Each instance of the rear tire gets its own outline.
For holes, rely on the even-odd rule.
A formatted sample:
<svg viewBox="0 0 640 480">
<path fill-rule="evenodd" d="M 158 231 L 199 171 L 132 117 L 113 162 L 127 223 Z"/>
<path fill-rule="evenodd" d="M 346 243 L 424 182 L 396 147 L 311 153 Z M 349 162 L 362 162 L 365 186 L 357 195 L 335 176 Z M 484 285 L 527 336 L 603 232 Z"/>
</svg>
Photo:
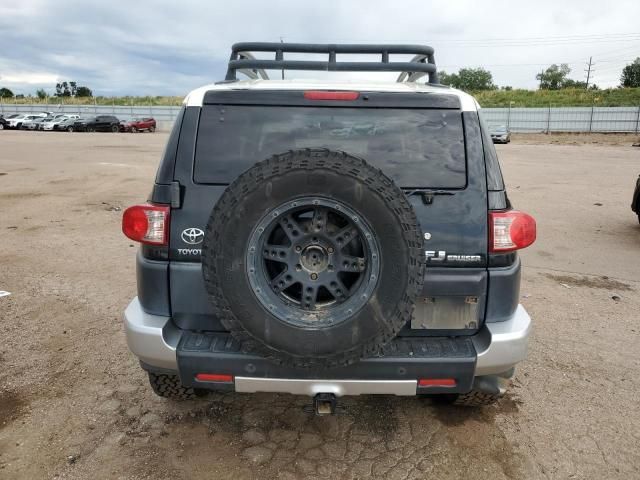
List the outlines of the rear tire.
<svg viewBox="0 0 640 480">
<path fill-rule="evenodd" d="M 148 372 L 149 380 L 151 387 L 155 394 L 161 397 L 177 400 L 191 400 L 206 395 L 206 391 L 201 389 L 197 389 L 190 387 L 186 387 L 182 385 L 178 376 L 177 375 L 159 374 Z"/>
<path fill-rule="evenodd" d="M 116 125 L 112 125 L 111 128 L 111 132 L 114 133 L 118 133 L 119 129 L 120 128 Z"/>
<path fill-rule="evenodd" d="M 67 132 L 74 132 L 74 128 L 72 126 L 68 126 L 70 127 L 67 127 Z"/>
<path fill-rule="evenodd" d="M 150 128 L 148 129 L 150 133 L 151 133 L 155 132 L 156 128 L 155 126 L 150 126 L 152 127 L 148 127 Z"/>
<path fill-rule="evenodd" d="M 92 133 L 95 132 L 95 128 L 93 127 L 87 127 L 86 130 L 86 132 Z"/>
</svg>

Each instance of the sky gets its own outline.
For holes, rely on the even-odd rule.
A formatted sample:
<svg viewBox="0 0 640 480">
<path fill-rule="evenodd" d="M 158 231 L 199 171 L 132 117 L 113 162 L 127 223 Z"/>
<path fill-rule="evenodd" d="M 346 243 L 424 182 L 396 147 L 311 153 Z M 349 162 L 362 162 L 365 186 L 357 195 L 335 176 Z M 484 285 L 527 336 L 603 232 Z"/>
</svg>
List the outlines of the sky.
<svg viewBox="0 0 640 480">
<path fill-rule="evenodd" d="M 451 72 L 463 67 L 482 67 L 490 70 L 497 85 L 518 88 L 537 88 L 536 73 L 553 63 L 568 63 L 572 70 L 570 78 L 584 81 L 586 65 L 591 55 L 594 63 L 592 80 L 601 87 L 617 87 L 622 67 L 640 55 L 640 1 L 609 1 L 594 0 L 568 1 L 526 1 L 406 0 L 402 2 L 367 0 L 326 0 L 311 2 L 300 0 L 236 1 L 155 0 L 93 2 L 85 0 L 0 0 L 0 87 L 7 87 L 17 94 L 32 94 L 41 87 L 53 95 L 56 82 L 66 80 L 90 87 L 96 95 L 185 95 L 192 89 L 224 78 L 231 44 L 241 41 L 271 41 L 333 43 L 413 43 L 433 45 L 439 70 Z M 349 76 L 376 75 L 375 79 L 387 80 L 390 74 L 345 74 Z M 306 77 L 319 75 L 293 72 L 287 76 Z"/>
</svg>

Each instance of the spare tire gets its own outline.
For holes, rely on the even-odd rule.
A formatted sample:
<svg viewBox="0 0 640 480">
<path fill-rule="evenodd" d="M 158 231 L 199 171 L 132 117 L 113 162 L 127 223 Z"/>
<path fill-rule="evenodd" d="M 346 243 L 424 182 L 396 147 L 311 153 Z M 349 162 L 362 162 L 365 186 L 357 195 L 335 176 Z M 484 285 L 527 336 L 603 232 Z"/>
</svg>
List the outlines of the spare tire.
<svg viewBox="0 0 640 480">
<path fill-rule="evenodd" d="M 377 353 L 410 321 L 417 295 L 421 289 L 424 271 L 421 231 L 413 209 L 401 189 L 389 178 L 363 160 L 346 153 L 321 149 L 306 149 L 283 153 L 256 164 L 230 184 L 213 209 L 206 230 L 202 252 L 204 282 L 216 314 L 224 325 L 245 348 L 285 365 L 300 367 L 328 367 L 345 365 Z"/>
</svg>

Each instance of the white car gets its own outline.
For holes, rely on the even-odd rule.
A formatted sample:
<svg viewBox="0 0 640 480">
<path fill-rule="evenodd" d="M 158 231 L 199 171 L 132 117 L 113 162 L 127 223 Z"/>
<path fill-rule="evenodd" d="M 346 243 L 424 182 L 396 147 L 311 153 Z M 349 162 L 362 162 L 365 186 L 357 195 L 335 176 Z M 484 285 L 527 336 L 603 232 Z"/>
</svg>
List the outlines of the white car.
<svg viewBox="0 0 640 480">
<path fill-rule="evenodd" d="M 45 117 L 47 116 L 44 114 L 23 114 L 25 115 L 20 115 L 16 117 L 8 119 L 9 128 L 14 128 L 19 129 L 31 122 L 35 119 Z"/>
<path fill-rule="evenodd" d="M 44 122 L 42 126 L 42 130 L 50 131 L 54 130 L 58 130 L 60 125 L 69 121 L 70 120 L 74 120 L 80 117 L 78 115 L 57 115 L 56 117 L 48 120 Z"/>
</svg>

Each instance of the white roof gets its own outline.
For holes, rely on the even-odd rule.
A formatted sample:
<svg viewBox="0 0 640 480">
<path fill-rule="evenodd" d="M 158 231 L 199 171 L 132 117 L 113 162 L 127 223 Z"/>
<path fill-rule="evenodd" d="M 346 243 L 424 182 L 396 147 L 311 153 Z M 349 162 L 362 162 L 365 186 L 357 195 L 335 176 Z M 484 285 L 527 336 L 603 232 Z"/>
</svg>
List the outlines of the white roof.
<svg viewBox="0 0 640 480">
<path fill-rule="evenodd" d="M 459 90 L 444 86 L 436 86 L 411 82 L 384 82 L 338 81 L 297 79 L 283 80 L 267 80 L 258 79 L 206 85 L 190 92 L 185 98 L 183 103 L 187 106 L 202 106 L 205 93 L 209 91 L 234 90 L 333 90 L 389 92 L 405 92 L 440 93 L 454 95 L 460 99 L 462 111 L 475 111 L 480 108 L 475 99 L 470 95 Z"/>
</svg>

